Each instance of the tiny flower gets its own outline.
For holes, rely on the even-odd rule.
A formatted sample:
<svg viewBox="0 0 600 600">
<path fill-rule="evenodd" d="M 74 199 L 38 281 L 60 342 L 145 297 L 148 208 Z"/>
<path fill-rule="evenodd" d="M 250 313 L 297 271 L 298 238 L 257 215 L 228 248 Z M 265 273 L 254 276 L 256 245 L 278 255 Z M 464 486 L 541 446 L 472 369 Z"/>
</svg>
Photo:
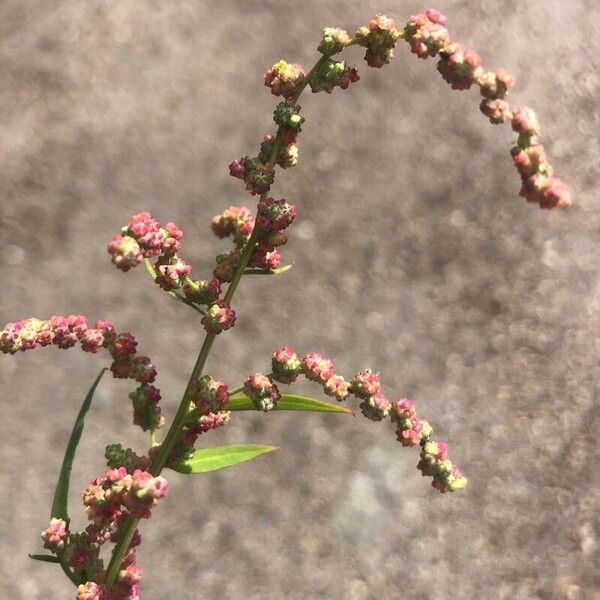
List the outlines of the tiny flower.
<svg viewBox="0 0 600 600">
<path fill-rule="evenodd" d="M 282 142 L 279 151 L 274 161 L 281 167 L 285 169 L 290 168 L 297 165 L 298 159 L 298 147 L 295 138 L 287 136 L 286 139 L 282 136 Z M 269 163 L 273 149 L 274 136 L 268 134 L 264 136 L 258 158 L 261 161 Z"/>
<path fill-rule="evenodd" d="M 155 380 L 156 374 L 156 369 L 149 357 L 143 356 L 137 356 L 132 359 L 131 364 L 131 369 L 129 377 L 134 379 L 140 383 L 151 383 Z"/>
<path fill-rule="evenodd" d="M 480 88 L 481 95 L 489 99 L 503 99 L 507 94 L 509 89 L 515 85 L 515 79 L 510 73 L 504 69 L 498 69 L 494 72 L 486 71 L 481 73 L 476 82 Z"/>
<path fill-rule="evenodd" d="M 328 395 L 335 398 L 339 401 L 345 400 L 349 394 L 350 384 L 342 376 L 334 375 L 325 382 L 324 388 L 324 392 Z"/>
<path fill-rule="evenodd" d="M 323 386 L 334 374 L 334 369 L 332 361 L 326 358 L 322 355 L 318 353 L 310 353 L 305 355 L 301 362 L 302 371 L 309 380 L 318 382 Z"/>
<path fill-rule="evenodd" d="M 212 218 L 212 229 L 216 236 L 222 239 L 231 235 L 235 237 L 247 238 L 252 232 L 254 225 L 254 220 L 250 211 L 245 207 L 241 207 L 231 206 L 220 214 Z"/>
<path fill-rule="evenodd" d="M 380 376 L 379 373 L 374 373 L 371 369 L 367 369 L 360 372 L 352 379 L 350 391 L 359 399 L 368 400 L 373 396 L 380 394 L 381 390 Z"/>
<path fill-rule="evenodd" d="M 356 33 L 356 38 L 361 46 L 366 47 L 365 60 L 370 67 L 381 68 L 384 64 L 388 64 L 393 56 L 393 50 L 397 41 L 401 36 L 400 32 L 396 30 L 394 20 L 382 15 L 378 15 L 371 20 L 368 27 L 361 27 Z"/>
<path fill-rule="evenodd" d="M 207 414 L 211 412 L 216 413 L 223 409 L 227 404 L 229 400 L 228 391 L 228 386 L 223 382 L 215 379 L 208 375 L 205 375 L 197 380 L 192 391 L 192 400 L 202 413 Z"/>
<path fill-rule="evenodd" d="M 350 43 L 351 39 L 347 32 L 344 29 L 328 27 L 323 29 L 323 37 L 317 49 L 321 53 L 325 55 L 332 55 L 340 52 Z"/>
<path fill-rule="evenodd" d="M 518 106 L 513 110 L 512 123 L 512 128 L 515 132 L 529 136 L 539 135 L 540 131 L 538 119 L 534 111 L 528 107 Z"/>
<path fill-rule="evenodd" d="M 265 73 L 264 78 L 265 86 L 269 87 L 273 95 L 289 98 L 295 94 L 298 84 L 304 80 L 305 74 L 302 68 L 299 64 L 291 64 L 281 60 L 276 63 Z"/>
<path fill-rule="evenodd" d="M 106 249 L 111 256 L 111 262 L 119 269 L 125 272 L 138 265 L 143 259 L 139 244 L 133 237 L 127 236 L 123 236 L 116 234 Z"/>
<path fill-rule="evenodd" d="M 137 342 L 132 334 L 128 332 L 125 332 L 118 335 L 112 344 L 109 349 L 112 357 L 115 359 L 124 359 L 129 357 L 136 353 Z"/>
<path fill-rule="evenodd" d="M 229 282 L 232 278 L 239 261 L 241 254 L 241 250 L 237 249 L 227 254 L 221 254 L 216 257 L 216 265 L 213 271 L 213 278 L 220 282 Z"/>
<path fill-rule="evenodd" d="M 290 384 L 296 380 L 301 371 L 301 365 L 297 355 L 294 350 L 288 347 L 282 347 L 274 352 L 272 358 L 272 377 L 275 381 L 286 384 Z"/>
<path fill-rule="evenodd" d="M 175 255 L 169 258 L 160 260 L 157 263 L 155 282 L 164 290 L 168 291 L 179 288 L 191 272 L 191 266 L 186 263 L 180 258 Z"/>
<path fill-rule="evenodd" d="M 106 447 L 105 452 L 105 457 L 107 460 L 107 466 L 111 468 L 117 468 L 124 467 L 128 473 L 133 473 L 136 469 L 144 470 L 148 470 L 150 466 L 150 457 L 137 455 L 131 448 L 124 449 L 121 444 L 111 444 Z"/>
<path fill-rule="evenodd" d="M 260 243 L 259 243 L 249 262 L 248 266 L 269 270 L 273 270 L 281 267 L 282 257 L 279 251 L 275 249 L 268 250 L 263 247 L 260 247 Z"/>
<path fill-rule="evenodd" d="M 451 84 L 452 89 L 459 90 L 468 90 L 478 79 L 482 72 L 482 58 L 474 52 L 455 42 L 449 42 L 445 47 L 437 66 L 438 71 L 442 74 L 444 80 Z"/>
<path fill-rule="evenodd" d="M 489 119 L 492 124 L 498 124 L 506 122 L 510 120 L 512 116 L 510 111 L 510 107 L 507 102 L 499 99 L 492 100 L 488 99 L 483 99 L 480 104 L 480 110 Z"/>
<path fill-rule="evenodd" d="M 315 72 L 311 78 L 310 83 L 311 91 L 314 93 L 321 91 L 331 94 L 335 87 L 339 87 L 342 89 L 347 89 L 350 83 L 354 83 L 360 80 L 356 67 L 347 67 L 345 61 L 336 61 L 330 59 L 323 63 L 321 67 Z"/>
<path fill-rule="evenodd" d="M 388 416 L 391 408 L 391 402 L 380 393 L 378 393 L 363 400 L 363 402 L 359 405 L 364 416 L 374 421 L 379 421 Z"/>
<path fill-rule="evenodd" d="M 144 258 L 149 258 L 160 255 L 165 238 L 161 225 L 158 221 L 154 219 L 150 213 L 143 212 L 131 217 L 127 227 L 127 234 L 135 238 L 140 248 L 140 250 Z"/>
<path fill-rule="evenodd" d="M 236 316 L 235 312 L 225 300 L 219 300 L 208 309 L 201 321 L 207 333 L 216 335 L 223 331 L 228 329 L 234 326 L 236 320 Z"/>
<path fill-rule="evenodd" d="M 188 430 L 196 434 L 202 434 L 214 429 L 219 428 L 227 424 L 230 419 L 230 411 L 220 411 L 215 413 L 211 412 L 200 416 L 198 420 L 187 425 Z"/>
<path fill-rule="evenodd" d="M 76 600 L 109 600 L 108 591 L 102 586 L 94 582 L 89 581 L 85 583 L 78 586 L 77 591 L 77 595 Z"/>
<path fill-rule="evenodd" d="M 257 409 L 267 412 L 275 408 L 280 397 L 278 387 L 272 382 L 271 378 L 259 372 L 250 375 L 244 383 L 244 393 L 250 398 Z"/>
<path fill-rule="evenodd" d="M 143 431 L 155 430 L 161 427 L 164 422 L 164 417 L 158 404 L 161 398 L 160 390 L 154 386 L 143 382 L 138 388 L 129 394 L 129 397 L 132 401 L 134 412 L 134 416 L 133 420 L 134 424 L 141 427 Z"/>
<path fill-rule="evenodd" d="M 295 219 L 297 215 L 295 206 L 282 199 L 276 200 L 270 197 L 259 201 L 257 208 L 257 215 L 256 222 L 263 232 L 268 234 L 278 232 L 288 227 Z"/>
<path fill-rule="evenodd" d="M 301 127 L 305 119 L 299 115 L 300 106 L 296 105 L 292 105 L 287 102 L 280 102 L 274 110 L 274 121 L 280 128 L 289 130 L 294 135 L 298 134 L 301 130 Z"/>
<path fill-rule="evenodd" d="M 82 350 L 92 353 L 97 353 L 103 346 L 104 340 L 104 336 L 101 329 L 88 329 L 83 335 L 81 340 L 81 344 Z"/>
<path fill-rule="evenodd" d="M 51 518 L 48 528 L 41 533 L 42 538 L 44 541 L 44 547 L 56 553 L 63 549 L 65 546 L 65 542 L 69 536 L 69 532 L 67 524 L 63 519 L 55 518 Z"/>
<path fill-rule="evenodd" d="M 124 569 L 119 571 L 118 578 L 119 582 L 124 583 L 129 586 L 132 586 L 139 583 L 141 581 L 143 573 L 141 569 L 137 565 L 133 564 Z"/>
<path fill-rule="evenodd" d="M 407 419 L 411 419 L 416 414 L 415 407 L 413 401 L 407 398 L 403 398 L 392 402 L 391 413 L 390 415 L 392 420 L 396 422 L 403 421 Z"/>
<path fill-rule="evenodd" d="M 271 164 L 267 162 L 263 163 L 259 158 L 251 158 L 246 156 L 234 161 L 229 165 L 230 175 L 244 181 L 246 189 L 253 195 L 265 193 L 269 191 L 270 187 L 274 180 L 274 170 Z"/>
<path fill-rule="evenodd" d="M 421 14 L 410 17 L 405 27 L 404 32 L 406 41 L 410 44 L 412 53 L 416 54 L 419 58 L 424 59 L 434 56 L 443 51 L 450 40 L 448 32 L 445 27 L 446 19 L 442 14 L 430 8 L 425 14 Z"/>
</svg>

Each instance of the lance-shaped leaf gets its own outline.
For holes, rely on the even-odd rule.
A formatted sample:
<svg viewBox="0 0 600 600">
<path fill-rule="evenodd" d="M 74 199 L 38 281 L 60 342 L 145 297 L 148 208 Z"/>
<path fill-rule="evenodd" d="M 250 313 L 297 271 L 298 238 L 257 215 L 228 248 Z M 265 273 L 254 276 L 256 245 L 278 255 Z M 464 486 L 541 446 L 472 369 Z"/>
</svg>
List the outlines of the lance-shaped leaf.
<svg viewBox="0 0 600 600">
<path fill-rule="evenodd" d="M 335 404 L 316 399 L 292 394 L 282 394 L 276 406 L 275 410 L 319 412 L 340 413 L 344 413 L 354 415 L 354 412 L 349 408 L 339 404 Z M 236 396 L 229 399 L 229 403 L 226 405 L 225 410 L 234 411 L 244 411 L 257 410 L 250 398 L 243 396 Z"/>
<path fill-rule="evenodd" d="M 64 457 L 57 484 L 51 511 L 51 518 L 59 518 L 69 522 L 68 509 L 68 498 L 70 483 L 71 472 L 76 451 L 81 438 L 84 427 L 85 418 L 90 407 L 96 389 L 104 372 L 108 369 L 102 369 L 89 390 L 84 400 L 72 430 Z"/>
<path fill-rule="evenodd" d="M 56 556 L 45 554 L 28 554 L 28 557 L 34 560 L 40 561 L 43 562 L 53 563 L 57 564 L 61 562 L 59 558 Z"/>
<path fill-rule="evenodd" d="M 171 467 L 172 469 L 181 473 L 191 474 L 204 473 L 223 469 L 252 460 L 262 455 L 273 451 L 280 448 L 273 446 L 246 444 L 242 445 L 232 445 L 196 450 L 190 458 Z"/>
</svg>

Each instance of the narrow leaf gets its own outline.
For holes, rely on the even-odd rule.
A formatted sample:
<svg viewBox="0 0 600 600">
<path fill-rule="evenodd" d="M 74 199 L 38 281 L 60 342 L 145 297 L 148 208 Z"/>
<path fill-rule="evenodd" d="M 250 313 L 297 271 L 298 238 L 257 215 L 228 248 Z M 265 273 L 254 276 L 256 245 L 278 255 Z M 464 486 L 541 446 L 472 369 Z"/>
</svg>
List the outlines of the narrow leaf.
<svg viewBox="0 0 600 600">
<path fill-rule="evenodd" d="M 70 484 L 70 478 L 75 454 L 83 432 L 85 418 L 90 407 L 96 389 L 104 373 L 108 369 L 102 369 L 89 390 L 84 400 L 71 433 L 63 461 L 56 488 L 51 513 L 51 518 L 60 518 L 68 522 L 68 496 Z"/>
<path fill-rule="evenodd" d="M 60 563 L 60 559 L 57 557 L 52 555 L 42 554 L 28 554 L 29 558 L 39 561 L 43 562 L 54 563 Z"/>
<path fill-rule="evenodd" d="M 278 275 L 287 272 L 294 266 L 291 264 L 274 269 L 268 269 L 250 268 L 245 270 L 244 273 L 246 275 Z"/>
<path fill-rule="evenodd" d="M 354 415 L 354 412 L 349 408 L 345 406 L 307 397 L 290 394 L 282 394 L 280 399 L 277 404 L 276 410 L 320 412 L 343 413 Z M 242 411 L 257 410 L 249 397 L 244 396 L 231 397 L 225 409 L 232 411 Z"/>
<path fill-rule="evenodd" d="M 256 445 L 250 444 L 238 445 L 225 446 L 196 450 L 191 458 L 181 462 L 171 468 L 181 473 L 191 474 L 204 473 L 224 469 L 245 462 L 252 460 L 262 455 L 279 449 L 275 446 Z"/>
</svg>

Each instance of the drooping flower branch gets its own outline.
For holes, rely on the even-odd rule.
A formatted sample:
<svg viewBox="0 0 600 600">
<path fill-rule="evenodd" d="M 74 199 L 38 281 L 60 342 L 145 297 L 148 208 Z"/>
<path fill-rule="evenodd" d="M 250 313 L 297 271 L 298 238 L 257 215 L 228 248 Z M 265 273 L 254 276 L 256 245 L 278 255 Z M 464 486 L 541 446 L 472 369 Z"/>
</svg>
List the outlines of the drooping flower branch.
<svg viewBox="0 0 600 600">
<path fill-rule="evenodd" d="M 308 86 L 313 93 L 345 90 L 360 80 L 358 70 L 336 56 L 350 46 L 364 47 L 367 65 L 378 69 L 391 62 L 398 42 L 404 39 L 419 58 L 437 57 L 439 74 L 457 91 L 478 87 L 482 97 L 479 110 L 494 124 L 509 123 L 518 136 L 511 154 L 522 181 L 520 195 L 546 209 L 569 206 L 571 199 L 565 184 L 554 175 L 540 140 L 540 128 L 534 112 L 524 105 L 512 108 L 505 99 L 516 81 L 505 69 L 486 70 L 479 55 L 450 38 L 443 14 L 433 9 L 411 17 L 400 31 L 392 19 L 379 15 L 352 36 L 340 28 L 326 27 L 317 49 L 321 56 L 309 72 L 296 63 L 279 60 L 264 74 L 264 85 L 280 100 L 273 111 L 275 133 L 265 133 L 255 156 L 242 156 L 229 164 L 230 175 L 242 181 L 247 192 L 258 197 L 255 216 L 247 207 L 232 206 L 212 219 L 212 230 L 219 239 L 232 238 L 233 249 L 217 256 L 210 277 L 194 280 L 191 266 L 180 255 L 184 232 L 171 221 L 163 225 L 147 212 L 136 213 L 107 246 L 115 267 L 126 273 L 143 262 L 153 281 L 163 290 L 201 315 L 205 337 L 176 414 L 162 442 L 156 442 L 155 431 L 165 422 L 158 404 L 161 392 L 152 384 L 157 373 L 149 358 L 136 355 L 136 341 L 130 333 L 117 334 L 109 321 L 99 321 L 90 329 L 82 316 L 54 317 L 48 320 L 29 319 L 6 325 L 0 333 L 0 351 L 10 354 L 52 344 L 64 349 L 79 344 L 84 351 L 95 353 L 105 347 L 113 359 L 111 370 L 115 378 L 132 378 L 140 384 L 130 395 L 134 408 L 134 423 L 151 432 L 150 449 L 143 455 L 116 443 L 106 446 L 107 472 L 91 480 L 81 496 L 91 524 L 83 531 L 71 533 L 68 517 L 53 514 L 49 526 L 42 533 L 44 546 L 56 556 L 39 559 L 58 563 L 77 587 L 77 600 L 137 600 L 142 571 L 136 564 L 136 548 L 140 543 L 139 520 L 149 518 L 157 502 L 167 494 L 168 484 L 161 474 L 166 466 L 183 473 L 201 473 L 246 461 L 274 448 L 245 448 L 246 455 L 232 459 L 232 448 L 195 449 L 199 436 L 229 423 L 232 411 L 253 409 L 266 412 L 277 409 L 340 411 L 338 405 L 281 393 L 279 385 L 290 385 L 301 375 L 320 385 L 325 395 L 341 402 L 354 395 L 364 416 L 373 421 L 391 420 L 402 447 L 420 447 L 419 469 L 439 492 L 462 490 L 468 481 L 449 459 L 446 443 L 433 441 L 431 424 L 417 414 L 413 401 L 406 398 L 391 400 L 384 394 L 379 373 L 365 368 L 348 381 L 335 371 L 332 361 L 315 351 L 301 358 L 289 347 L 279 348 L 272 356 L 270 373 L 253 372 L 236 389 L 204 372 L 216 336 L 233 328 L 238 317 L 231 302 L 244 274 L 280 274 L 290 267 L 282 265 L 281 247 L 287 242 L 286 229 L 297 219 L 296 206 L 271 194 L 277 166 L 286 170 L 299 164 L 298 140 L 305 118 L 297 101 Z M 100 553 L 107 541 L 115 544 L 106 569 Z"/>
</svg>

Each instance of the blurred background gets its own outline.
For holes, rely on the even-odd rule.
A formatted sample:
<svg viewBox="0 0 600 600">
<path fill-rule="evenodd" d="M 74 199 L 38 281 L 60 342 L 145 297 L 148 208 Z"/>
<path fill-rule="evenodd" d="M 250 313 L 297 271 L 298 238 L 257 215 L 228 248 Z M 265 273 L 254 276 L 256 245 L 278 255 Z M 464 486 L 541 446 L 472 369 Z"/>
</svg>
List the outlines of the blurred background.
<svg viewBox="0 0 600 600">
<path fill-rule="evenodd" d="M 357 47 L 345 56 L 360 69 L 361 81 L 345 92 L 304 96 L 299 167 L 279 174 L 273 193 L 297 204 L 299 218 L 282 253 L 295 267 L 282 277 L 244 279 L 235 304 L 240 320 L 233 331 L 218 338 L 207 371 L 235 386 L 252 370 L 268 370 L 271 351 L 284 344 L 334 357 L 337 370 L 348 377 L 367 365 L 380 371 L 389 396 L 412 396 L 470 480 L 467 492 L 441 496 L 415 468 L 419 452 L 400 447 L 390 427 L 344 416 L 246 413 L 202 441 L 209 445 L 240 442 L 273 443 L 284 449 L 246 465 L 208 476 L 169 475 L 171 495 L 144 527 L 139 562 L 145 573 L 142 598 L 261 600 L 321 598 L 352 600 L 412 598 L 600 599 L 599 551 L 600 289 L 598 188 L 600 112 L 600 8 L 596 0 L 438 0 L 453 37 L 479 51 L 488 67 L 506 66 L 518 78 L 511 101 L 530 103 L 540 115 L 544 142 L 558 175 L 573 187 L 575 204 L 569 212 L 544 212 L 518 198 L 519 181 L 508 154 L 514 136 L 507 127 L 492 127 L 479 112 L 477 91 L 453 92 L 437 73 L 434 61 L 420 61 L 400 42 L 394 62 L 381 70 L 367 68 Z M 311 67 L 322 27 L 334 24 L 352 31 L 379 12 L 403 21 L 428 6 L 417 1 L 180 1 L 4 0 L 0 5 L 0 203 L 1 323 L 30 316 L 77 313 L 113 320 L 118 329 L 134 331 L 141 351 L 156 360 L 167 416 L 173 415 L 204 334 L 194 314 L 149 283 L 141 267 L 125 276 L 111 265 L 104 247 L 132 213 L 148 209 L 162 222 L 173 220 L 186 230 L 182 254 L 200 277 L 210 272 L 214 255 L 230 247 L 210 234 L 210 217 L 232 204 L 255 204 L 226 170 L 231 159 L 255 152 L 277 102 L 260 78 L 279 57 Z M 27 552 L 38 552 L 66 440 L 85 392 L 107 357 L 47 348 L 15 357 L 0 356 L 0 598 L 65 599 L 75 595 L 60 569 L 28 560 Z M 78 495 L 90 476 L 103 471 L 103 446 L 119 440 L 142 451 L 147 438 L 130 424 L 129 383 L 106 378 L 98 389 L 73 475 L 72 513 L 75 525 L 86 525 Z"/>
</svg>

